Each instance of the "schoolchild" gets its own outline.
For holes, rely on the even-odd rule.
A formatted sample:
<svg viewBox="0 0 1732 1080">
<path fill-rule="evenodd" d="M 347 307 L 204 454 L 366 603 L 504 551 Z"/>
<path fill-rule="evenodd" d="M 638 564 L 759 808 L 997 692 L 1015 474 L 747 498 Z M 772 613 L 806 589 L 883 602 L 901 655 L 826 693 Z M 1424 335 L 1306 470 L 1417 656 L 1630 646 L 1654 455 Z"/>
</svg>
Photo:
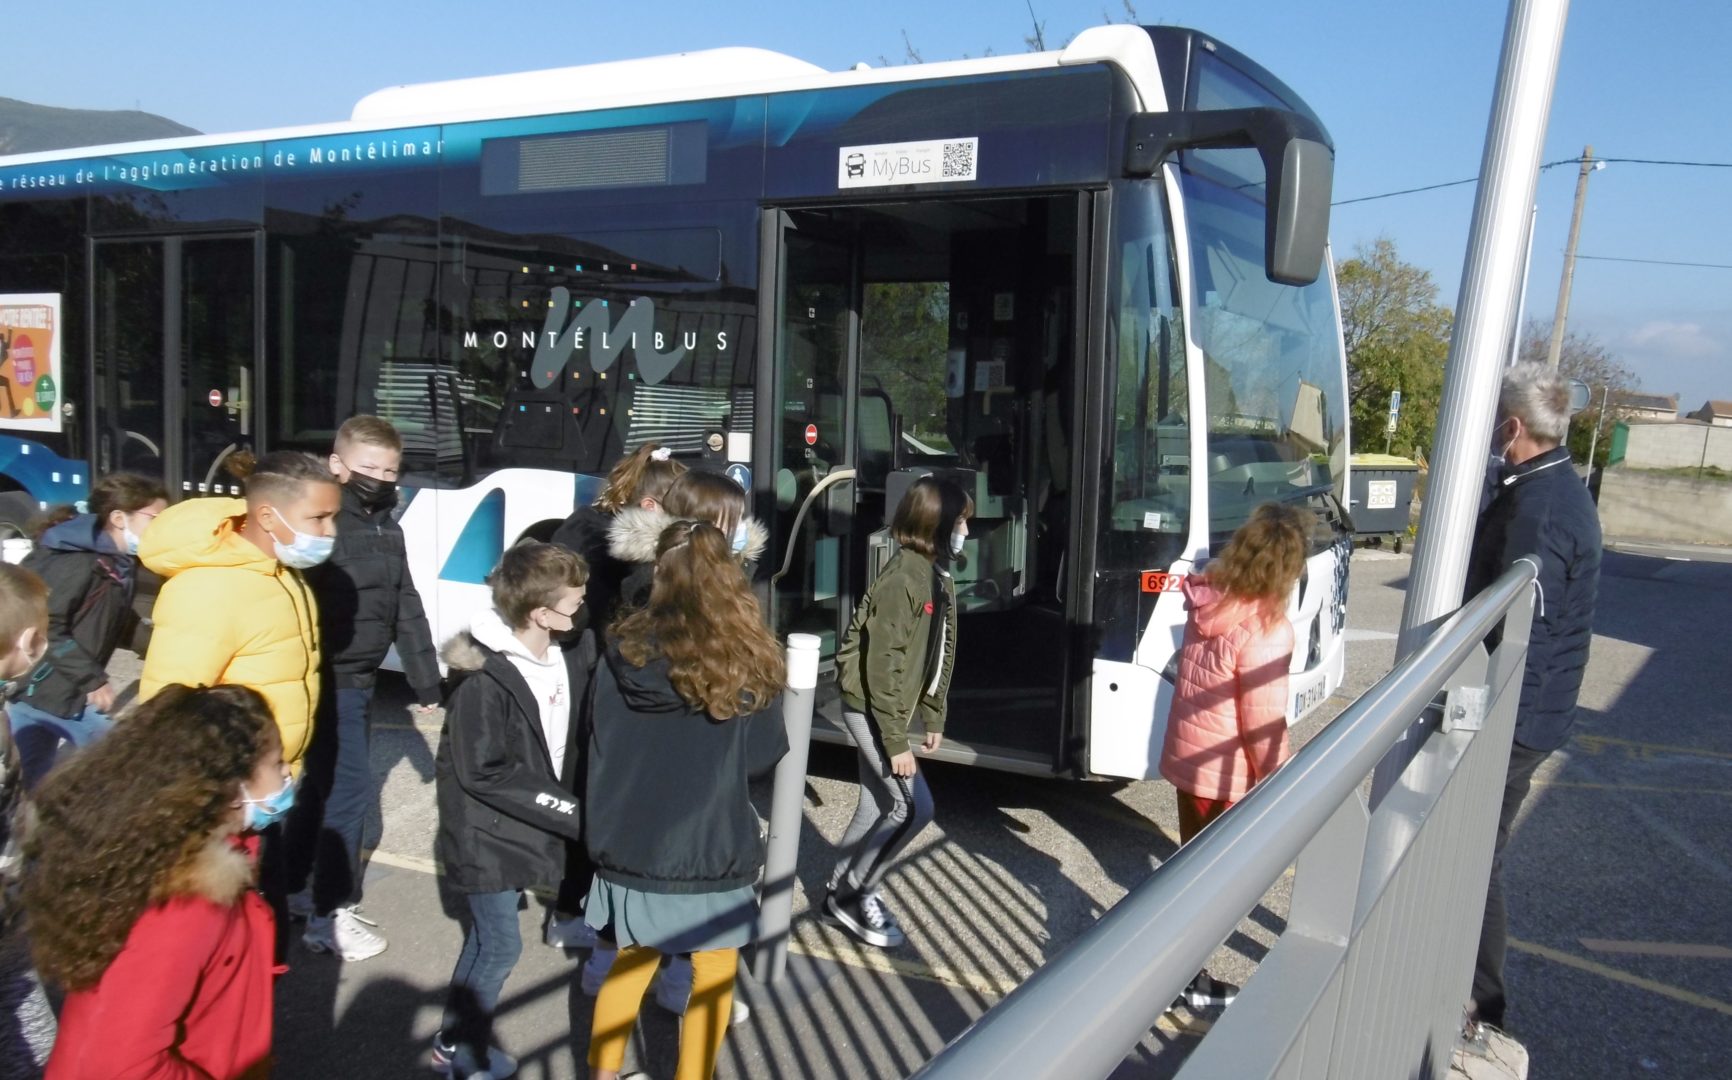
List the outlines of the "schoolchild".
<svg viewBox="0 0 1732 1080">
<path fill-rule="evenodd" d="M 317 603 L 302 572 L 327 560 L 334 545 L 340 501 L 339 483 L 320 459 L 298 451 L 276 451 L 254 461 L 248 454 L 231 455 L 231 471 L 245 480 L 245 499 L 199 498 L 186 500 L 163 511 L 140 542 L 139 557 L 144 566 L 166 579 L 153 608 L 153 631 L 143 667 L 139 696 L 145 701 L 167 685 L 247 685 L 265 697 L 280 732 L 285 760 L 297 766 L 309 744 L 320 687 L 321 658 Z"/>
<path fill-rule="evenodd" d="M 617 514 L 609 532 L 610 552 L 629 567 L 622 583 L 619 602 L 621 609 L 640 608 L 647 602 L 660 538 L 668 525 L 678 520 L 701 521 L 716 526 L 728 537 L 731 556 L 749 575 L 768 544 L 768 530 L 747 512 L 746 493 L 730 477 L 717 473 L 692 469 L 684 473 L 670 486 L 659 507 L 625 509 Z"/>
<path fill-rule="evenodd" d="M 575 666 L 555 640 L 573 631 L 584 599 L 587 569 L 580 557 L 556 545 L 530 542 L 508 549 L 489 578 L 493 603 L 475 614 L 469 630 L 446 644 L 441 653 L 458 683 L 447 704 L 445 724 L 436 757 L 436 789 L 439 817 L 436 851 L 448 886 L 464 898 L 467 913 L 463 943 L 450 982 L 442 1022 L 432 1050 L 432 1067 L 452 1077 L 495 1080 L 515 1072 L 516 1061 L 492 1043 L 493 1016 L 502 989 L 522 950 L 517 914 L 526 891 L 552 892 L 565 874 L 565 842 L 582 842 L 582 810 L 566 777 L 575 754 L 571 746 Z"/>
<path fill-rule="evenodd" d="M 18 683 L 45 656 L 49 640 L 49 600 L 47 587 L 38 576 L 16 565 L 0 562 L 0 1076 L 31 1080 L 39 1076 L 55 1040 L 56 1020 L 29 956 L 28 944 L 22 931 L 17 891 L 23 867 L 23 833 L 28 814 L 22 769 L 6 718 L 8 703 Z"/>
<path fill-rule="evenodd" d="M 622 581 L 631 567 L 614 556 L 609 547 L 609 532 L 620 514 L 629 509 L 648 512 L 658 510 L 670 487 L 687 471 L 686 466 L 673 459 L 670 449 L 650 441 L 619 461 L 608 474 L 606 486 L 592 504 L 578 508 L 554 533 L 551 541 L 583 556 L 590 569 L 586 608 L 588 625 L 603 633 L 615 615 Z"/>
<path fill-rule="evenodd" d="M 1293 507 L 1269 502 L 1258 507 L 1201 574 L 1188 576 L 1181 585 L 1189 609 L 1177 667 L 1176 686 L 1159 765 L 1161 775 L 1175 786 L 1181 844 L 1186 843 L 1290 757 L 1287 723 L 1288 672 L 1296 640 L 1285 610 L 1302 572 L 1307 548 L 1306 515 Z M 1197 1009 L 1231 1004 L 1239 989 L 1202 971 L 1174 1003 Z"/>
<path fill-rule="evenodd" d="M 595 1080 L 616 1078 L 647 987 L 663 955 L 690 954 L 693 977 L 681 1035 L 677 1080 L 710 1078 L 730 1023 L 738 950 L 750 940 L 756 916 L 756 887 L 763 856 L 759 819 L 750 799 L 749 781 L 772 770 L 788 748 L 779 696 L 785 684 L 784 660 L 744 576 L 738 573 L 728 534 L 706 522 L 678 521 L 660 539 L 648 604 L 616 622 L 596 672 L 586 808 L 588 853 L 598 870 L 584 910 L 592 927 L 612 926 L 620 946 L 596 1001 L 588 1060 Z"/>
<path fill-rule="evenodd" d="M 694 470 L 683 473 L 668 489 L 659 507 L 628 508 L 616 516 L 609 540 L 611 553 L 630 568 L 621 585 L 620 609 L 637 610 L 648 602 L 662 536 L 669 525 L 682 520 L 712 524 L 729 538 L 730 557 L 748 579 L 767 545 L 768 531 L 747 513 L 746 492 L 730 478 L 719 473 Z M 690 998 L 693 976 L 689 956 L 673 955 L 655 986 L 655 1001 L 664 1009 L 682 1015 Z M 614 958 L 615 945 L 608 931 L 603 931 L 581 975 L 584 993 L 596 994 Z M 743 1001 L 734 1003 L 733 1023 L 743 1022 L 751 1012 Z"/>
<path fill-rule="evenodd" d="M 51 775 L 35 799 L 39 822 L 32 838 L 24 893 L 36 961 L 43 976 L 68 991 L 46 1080 L 111 1080 L 116 1077 L 263 1078 L 271 1069 L 274 964 L 272 914 L 253 886 L 258 830 L 290 808 L 295 789 L 275 725 L 260 693 L 242 686 L 190 688 L 175 684 L 120 719 L 113 732 Z"/>
<path fill-rule="evenodd" d="M 342 486 L 335 544 L 329 559 L 305 572 L 318 604 L 321 633 L 321 695 L 302 799 L 289 828 L 300 846 L 298 871 L 310 865 L 312 884 L 303 943 L 314 952 L 335 954 L 345 961 L 361 961 L 384 951 L 388 942 L 358 910 L 362 887 L 361 845 L 368 811 L 377 796 L 370 758 L 371 710 L 378 671 L 394 643 L 419 714 L 431 714 L 439 706 L 441 677 L 431 630 L 408 566 L 404 534 L 394 515 L 402 453 L 401 436 L 387 420 L 359 414 L 339 427 L 327 465 Z"/>
<path fill-rule="evenodd" d="M 586 641 L 593 645 L 602 639 L 617 610 L 621 586 L 630 567 L 609 551 L 609 531 L 617 515 L 628 508 L 648 511 L 658 509 L 670 486 L 687 470 L 665 446 L 649 441 L 616 463 L 608 475 L 606 486 L 592 504 L 578 508 L 554 533 L 551 541 L 583 557 L 590 571 L 584 609 L 578 623 L 594 632 Z M 594 874 L 581 844 L 572 844 L 567 851 L 568 870 L 548 917 L 543 939 L 548 946 L 563 949 L 593 948 L 600 939 L 580 914 Z M 573 764 L 580 800 L 586 771 L 581 760 Z M 591 979 L 587 991 L 593 994 L 606 970 L 603 966 Z M 588 744 L 582 735 L 573 742 L 582 751 Z M 587 652 L 592 668 L 596 650 L 592 647 Z M 576 722 L 585 722 L 580 709 Z"/>
<path fill-rule="evenodd" d="M 940 749 L 957 639 L 956 593 L 949 568 L 962 556 L 973 500 L 954 482 L 925 476 L 912 484 L 892 516 L 891 535 L 899 546 L 858 607 L 836 656 L 844 722 L 857 752 L 860 787 L 856 810 L 839 846 L 843 854 L 828 880 L 820 916 L 865 944 L 887 949 L 902 944 L 906 937 L 879 893 L 892 862 L 933 818 L 933 801 L 925 776 L 916 763 L 915 748 L 929 754 Z"/>
<path fill-rule="evenodd" d="M 49 585 L 50 645 L 44 660 L 26 676 L 9 713 L 27 785 L 33 788 L 53 765 L 61 742 L 75 748 L 87 746 L 111 728 L 116 694 L 107 674 L 108 661 L 137 623 L 132 608 L 139 540 L 167 504 L 167 492 L 159 481 L 132 474 L 115 472 L 93 483 L 87 513 L 49 528 L 23 563 Z"/>
</svg>

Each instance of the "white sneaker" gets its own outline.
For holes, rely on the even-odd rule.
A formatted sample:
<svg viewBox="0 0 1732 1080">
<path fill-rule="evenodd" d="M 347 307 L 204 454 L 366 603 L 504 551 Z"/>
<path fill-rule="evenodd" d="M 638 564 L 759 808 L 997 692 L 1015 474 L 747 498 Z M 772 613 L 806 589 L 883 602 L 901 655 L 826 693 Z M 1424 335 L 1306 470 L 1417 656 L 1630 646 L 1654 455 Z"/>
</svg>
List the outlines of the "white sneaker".
<svg viewBox="0 0 1732 1080">
<path fill-rule="evenodd" d="M 334 953 L 344 960 L 352 962 L 368 959 L 385 951 L 387 943 L 383 937 L 369 929 L 378 925 L 360 915 L 353 906 L 336 909 L 329 917 L 312 916 L 301 939 L 308 949 L 316 953 Z"/>
<path fill-rule="evenodd" d="M 693 971 L 690 956 L 677 955 L 672 957 L 659 973 L 655 990 L 655 1001 L 664 1010 L 683 1016 L 690 998 L 693 982 Z"/>
<path fill-rule="evenodd" d="M 563 917 L 556 912 L 549 916 L 545 932 L 545 941 L 548 946 L 563 949 L 578 949 L 595 947 L 597 940 L 596 930 L 589 926 L 582 915 Z"/>
<path fill-rule="evenodd" d="M 598 941 L 583 967 L 580 979 L 582 993 L 592 997 L 598 995 L 617 955 L 617 946 Z"/>
<path fill-rule="evenodd" d="M 489 1046 L 486 1068 L 468 1073 L 467 1080 L 503 1080 L 514 1075 L 518 1068 L 517 1060 L 496 1046 Z M 453 1076 L 456 1048 L 441 1043 L 436 1036 L 429 1066 L 435 1071 L 446 1076 Z"/>
</svg>

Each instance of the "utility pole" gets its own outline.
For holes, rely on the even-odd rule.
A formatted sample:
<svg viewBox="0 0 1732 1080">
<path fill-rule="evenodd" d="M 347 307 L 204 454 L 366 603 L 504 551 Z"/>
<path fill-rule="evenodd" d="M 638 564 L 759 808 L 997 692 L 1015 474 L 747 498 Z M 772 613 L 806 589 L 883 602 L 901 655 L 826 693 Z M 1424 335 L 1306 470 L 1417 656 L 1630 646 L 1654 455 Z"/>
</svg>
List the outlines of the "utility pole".
<svg viewBox="0 0 1732 1080">
<path fill-rule="evenodd" d="M 1590 172 L 1604 164 L 1594 162 L 1592 145 L 1584 147 L 1581 161 L 1563 270 L 1548 352 L 1548 364 L 1555 369 L 1559 366 L 1570 300 L 1579 234 Z"/>
</svg>

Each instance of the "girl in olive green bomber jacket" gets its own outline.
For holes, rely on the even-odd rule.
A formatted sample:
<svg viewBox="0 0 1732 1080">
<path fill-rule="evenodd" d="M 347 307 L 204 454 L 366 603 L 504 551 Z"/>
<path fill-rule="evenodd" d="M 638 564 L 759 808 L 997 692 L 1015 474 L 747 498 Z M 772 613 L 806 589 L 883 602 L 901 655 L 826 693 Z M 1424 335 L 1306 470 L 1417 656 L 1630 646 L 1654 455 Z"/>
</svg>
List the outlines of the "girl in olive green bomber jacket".
<svg viewBox="0 0 1732 1080">
<path fill-rule="evenodd" d="M 954 585 L 947 568 L 961 554 L 973 508 L 971 498 L 955 483 L 924 476 L 912 485 L 895 512 L 891 532 L 900 548 L 868 591 L 855 614 L 837 657 L 844 721 L 858 754 L 861 787 L 856 810 L 840 846 L 844 854 L 831 876 L 822 908 L 824 917 L 864 943 L 883 948 L 900 945 L 905 937 L 878 894 L 892 861 L 934 816 L 930 791 L 916 763 L 910 728 L 923 728 L 922 751 L 930 754 L 941 746 L 947 693 L 955 656 L 957 621 Z"/>
</svg>

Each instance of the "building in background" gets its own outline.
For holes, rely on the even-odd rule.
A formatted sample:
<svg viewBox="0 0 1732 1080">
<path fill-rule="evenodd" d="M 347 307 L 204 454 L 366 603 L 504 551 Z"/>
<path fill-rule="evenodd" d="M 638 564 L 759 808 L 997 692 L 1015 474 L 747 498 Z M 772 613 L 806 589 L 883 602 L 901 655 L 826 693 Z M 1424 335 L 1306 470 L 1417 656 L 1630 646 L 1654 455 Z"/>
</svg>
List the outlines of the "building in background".
<svg viewBox="0 0 1732 1080">
<path fill-rule="evenodd" d="M 1627 390 L 1613 390 L 1610 395 L 1609 405 L 1614 414 L 1630 420 L 1674 421 L 1678 418 L 1679 404 L 1678 395 L 1663 395 Z"/>
<path fill-rule="evenodd" d="M 1689 419 L 1699 420 L 1717 427 L 1732 427 L 1732 401 L 1716 400 L 1709 400 L 1699 409 L 1688 414 Z"/>
</svg>

